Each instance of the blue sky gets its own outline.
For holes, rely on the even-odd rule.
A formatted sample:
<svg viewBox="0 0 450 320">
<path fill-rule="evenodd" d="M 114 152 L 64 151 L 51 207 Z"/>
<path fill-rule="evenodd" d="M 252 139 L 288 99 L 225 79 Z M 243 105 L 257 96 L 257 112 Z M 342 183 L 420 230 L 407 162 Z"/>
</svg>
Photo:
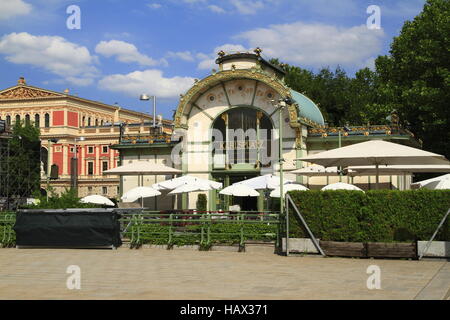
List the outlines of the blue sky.
<svg viewBox="0 0 450 320">
<path fill-rule="evenodd" d="M 191 0 L 0 0 L 0 88 L 4 89 L 15 84 L 20 76 L 24 76 L 28 84 L 62 92 L 65 88 L 82 97 L 145 112 L 150 111 L 150 103 L 142 103 L 138 98 L 140 93 L 156 94 L 158 101 L 158 113 L 169 119 L 178 103 L 179 94 L 184 93 L 196 78 L 200 79 L 210 74 L 218 51 L 223 48 L 225 52 L 251 51 L 258 46 L 263 49 L 263 56 L 314 70 L 327 66 L 334 68 L 339 65 L 350 74 L 365 66 L 373 67 L 373 61 L 378 55 L 387 54 L 393 37 L 398 35 L 405 20 L 410 20 L 421 11 L 425 0 Z M 70 5 L 78 5 L 81 11 L 81 30 L 69 30 L 65 22 L 70 15 L 65 12 Z M 381 30 L 369 30 L 366 24 L 369 15 L 366 11 L 371 4 L 381 8 Z"/>
</svg>

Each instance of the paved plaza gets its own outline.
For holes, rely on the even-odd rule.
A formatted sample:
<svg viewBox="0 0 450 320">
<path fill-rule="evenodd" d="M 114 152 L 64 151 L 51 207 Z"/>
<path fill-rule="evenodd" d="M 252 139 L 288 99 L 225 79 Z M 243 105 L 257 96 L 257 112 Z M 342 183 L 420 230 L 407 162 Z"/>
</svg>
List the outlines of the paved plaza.
<svg viewBox="0 0 450 320">
<path fill-rule="evenodd" d="M 131 250 L 127 248 L 113 250 L 0 249 L 0 299 L 284 299 L 450 299 L 450 263 L 445 261 L 425 261 L 325 258 L 311 256 L 303 257 L 299 256 L 285 257 L 262 251 L 242 253 L 235 252 L 149 249 Z M 68 290 L 66 283 L 69 276 L 66 268 L 71 265 L 78 265 L 81 271 L 81 290 Z M 381 289 L 368 290 L 366 282 L 369 276 L 366 272 L 369 265 L 377 265 L 381 271 Z"/>
</svg>

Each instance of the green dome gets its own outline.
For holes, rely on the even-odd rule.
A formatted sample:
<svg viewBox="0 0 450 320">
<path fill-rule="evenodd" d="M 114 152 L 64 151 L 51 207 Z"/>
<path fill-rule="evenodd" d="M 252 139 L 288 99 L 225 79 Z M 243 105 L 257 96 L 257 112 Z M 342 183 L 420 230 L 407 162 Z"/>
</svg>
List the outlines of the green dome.
<svg viewBox="0 0 450 320">
<path fill-rule="evenodd" d="M 324 125 L 325 123 L 323 116 L 319 108 L 314 102 L 304 95 L 291 89 L 290 90 L 293 100 L 298 104 L 299 110 L 299 116 L 306 118 L 319 124 L 320 125 Z"/>
</svg>

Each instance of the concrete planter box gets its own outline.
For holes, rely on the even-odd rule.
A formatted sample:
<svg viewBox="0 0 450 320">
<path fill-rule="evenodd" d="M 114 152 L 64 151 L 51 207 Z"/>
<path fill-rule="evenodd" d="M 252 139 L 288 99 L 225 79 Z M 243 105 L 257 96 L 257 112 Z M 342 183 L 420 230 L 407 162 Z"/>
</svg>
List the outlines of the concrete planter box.
<svg viewBox="0 0 450 320">
<path fill-rule="evenodd" d="M 175 245 L 171 248 L 174 250 L 197 250 L 197 252 L 200 248 L 200 246 L 198 245 L 187 245 L 179 246 Z"/>
<path fill-rule="evenodd" d="M 210 251 L 214 251 L 229 252 L 239 252 L 239 245 L 213 245 L 212 247 L 211 245 Z"/>
<path fill-rule="evenodd" d="M 450 258 L 450 241 L 433 241 L 424 256 L 425 257 L 446 258 Z M 419 257 L 425 249 L 427 242 L 428 241 L 418 241 L 418 251 Z"/>
<path fill-rule="evenodd" d="M 307 238 L 289 238 L 288 245 L 289 243 L 289 252 L 296 253 L 319 253 L 315 247 L 311 239 Z M 286 238 L 282 238 L 282 251 L 286 253 Z"/>
</svg>

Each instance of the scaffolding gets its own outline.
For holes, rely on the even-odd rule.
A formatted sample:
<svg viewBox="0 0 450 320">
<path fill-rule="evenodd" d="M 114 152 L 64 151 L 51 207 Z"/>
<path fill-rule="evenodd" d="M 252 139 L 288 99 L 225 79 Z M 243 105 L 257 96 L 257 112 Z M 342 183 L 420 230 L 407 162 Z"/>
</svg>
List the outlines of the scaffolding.
<svg viewBox="0 0 450 320">
<path fill-rule="evenodd" d="M 40 182 L 40 141 L 30 141 L 22 138 L 14 139 L 9 132 L 0 133 L 0 211 L 5 210 L 14 210 L 21 205 L 26 204 L 26 199 L 31 197 L 34 192 L 39 190 Z"/>
</svg>

